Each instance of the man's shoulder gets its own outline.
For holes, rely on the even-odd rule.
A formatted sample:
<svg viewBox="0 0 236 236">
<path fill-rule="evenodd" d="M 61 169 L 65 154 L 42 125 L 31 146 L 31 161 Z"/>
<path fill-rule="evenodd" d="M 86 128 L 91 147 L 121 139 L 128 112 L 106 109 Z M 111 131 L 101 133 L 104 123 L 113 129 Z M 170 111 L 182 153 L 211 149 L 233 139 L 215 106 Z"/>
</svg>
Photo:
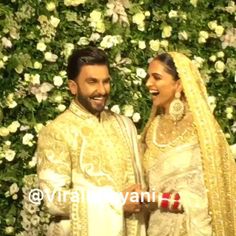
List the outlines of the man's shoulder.
<svg viewBox="0 0 236 236">
<path fill-rule="evenodd" d="M 108 110 L 106 110 L 104 111 L 107 117 L 110 118 L 115 118 L 125 120 L 127 122 L 128 122 L 132 123 L 131 119 L 123 115 L 115 113 L 115 112 Z"/>
<path fill-rule="evenodd" d="M 57 133 L 64 133 L 60 131 L 62 131 L 64 126 L 65 126 L 67 122 L 69 117 L 69 113 L 68 110 L 65 111 L 57 116 L 52 120 L 48 121 L 47 123 L 42 129 L 39 134 L 39 135 Z"/>
</svg>

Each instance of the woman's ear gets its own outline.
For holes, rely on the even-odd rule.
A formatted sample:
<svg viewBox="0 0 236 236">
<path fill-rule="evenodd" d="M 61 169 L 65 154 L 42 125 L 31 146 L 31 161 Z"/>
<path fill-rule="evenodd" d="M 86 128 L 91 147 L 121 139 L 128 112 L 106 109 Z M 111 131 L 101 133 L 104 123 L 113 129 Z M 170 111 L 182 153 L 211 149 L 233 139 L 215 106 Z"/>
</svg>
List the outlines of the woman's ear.
<svg viewBox="0 0 236 236">
<path fill-rule="evenodd" d="M 176 92 L 180 92 L 180 94 L 183 90 L 183 88 L 181 80 L 180 79 L 176 81 L 176 87 L 177 85 L 176 90 Z"/>
<path fill-rule="evenodd" d="M 72 95 L 76 95 L 77 93 L 77 86 L 76 82 L 72 80 L 68 80 L 68 85 L 69 89 L 72 94 Z"/>
</svg>

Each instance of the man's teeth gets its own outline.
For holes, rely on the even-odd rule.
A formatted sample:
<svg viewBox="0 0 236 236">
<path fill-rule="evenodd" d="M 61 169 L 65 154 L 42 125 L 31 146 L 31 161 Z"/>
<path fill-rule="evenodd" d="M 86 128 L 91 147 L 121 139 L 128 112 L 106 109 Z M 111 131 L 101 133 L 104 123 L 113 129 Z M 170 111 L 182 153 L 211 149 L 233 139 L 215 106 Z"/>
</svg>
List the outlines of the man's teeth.
<svg viewBox="0 0 236 236">
<path fill-rule="evenodd" d="M 94 97 L 91 99 L 98 100 L 103 100 L 105 98 L 103 97 Z"/>
</svg>

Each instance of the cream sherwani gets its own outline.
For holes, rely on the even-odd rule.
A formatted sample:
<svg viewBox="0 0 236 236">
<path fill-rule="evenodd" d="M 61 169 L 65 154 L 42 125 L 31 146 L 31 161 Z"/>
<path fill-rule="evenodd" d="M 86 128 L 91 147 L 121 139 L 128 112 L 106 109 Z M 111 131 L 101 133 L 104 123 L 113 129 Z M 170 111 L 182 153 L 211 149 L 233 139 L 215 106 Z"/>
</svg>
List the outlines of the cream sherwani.
<svg viewBox="0 0 236 236">
<path fill-rule="evenodd" d="M 44 197 L 44 200 L 51 214 L 56 216 L 59 220 L 52 222 L 49 228 L 48 235 L 67 236 L 67 235 L 80 236 L 135 236 L 144 235 L 144 228 L 140 215 L 133 215 L 127 218 L 124 218 L 121 192 L 130 185 L 141 181 L 141 169 L 138 154 L 135 129 L 132 123 L 126 118 L 115 114 L 109 111 L 104 111 L 101 113 L 100 120 L 95 116 L 83 110 L 73 101 L 68 109 L 64 113 L 60 115 L 40 132 L 37 151 L 39 185 L 49 198 Z"/>
</svg>

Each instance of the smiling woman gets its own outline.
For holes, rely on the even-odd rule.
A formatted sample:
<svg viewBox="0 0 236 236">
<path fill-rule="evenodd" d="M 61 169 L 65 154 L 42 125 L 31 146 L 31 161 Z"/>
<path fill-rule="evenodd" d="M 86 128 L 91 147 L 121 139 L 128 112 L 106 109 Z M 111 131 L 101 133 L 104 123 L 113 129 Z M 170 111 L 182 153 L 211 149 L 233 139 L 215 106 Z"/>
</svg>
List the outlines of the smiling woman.
<svg viewBox="0 0 236 236">
<path fill-rule="evenodd" d="M 150 118 L 143 133 L 142 140 L 146 147 L 144 158 L 144 165 L 150 191 L 156 192 L 156 206 L 151 213 L 148 229 L 148 236 L 163 236 L 164 231 L 166 236 L 195 235 L 236 235 L 236 229 L 236 178 L 236 167 L 227 142 L 208 105 L 206 89 L 199 72 L 191 61 L 181 53 L 172 52 L 156 56 L 148 66 L 148 79 L 146 84 L 152 96 L 153 106 Z M 178 209 L 177 205 L 183 207 Z"/>
</svg>

